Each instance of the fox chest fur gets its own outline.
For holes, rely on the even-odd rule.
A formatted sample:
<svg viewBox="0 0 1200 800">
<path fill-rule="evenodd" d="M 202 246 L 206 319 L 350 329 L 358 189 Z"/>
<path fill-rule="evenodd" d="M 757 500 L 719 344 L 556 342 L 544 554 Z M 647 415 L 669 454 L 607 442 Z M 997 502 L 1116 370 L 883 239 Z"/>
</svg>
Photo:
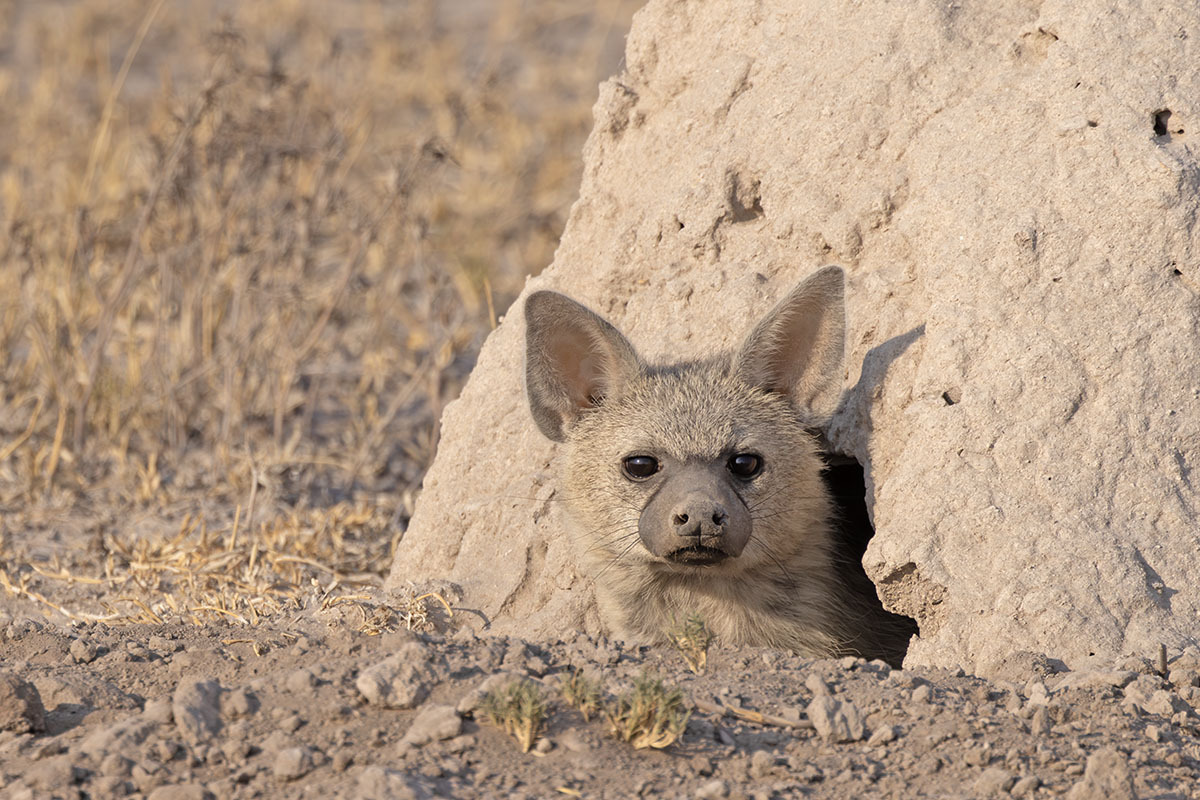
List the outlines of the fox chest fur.
<svg viewBox="0 0 1200 800">
<path fill-rule="evenodd" d="M 821 477 L 822 462 L 812 430 L 831 414 L 841 394 L 845 322 L 842 270 L 830 266 L 808 277 L 758 323 L 739 350 L 702 361 L 648 365 L 613 325 L 562 294 L 544 291 L 530 295 L 525 306 L 527 333 L 526 381 L 532 414 L 542 433 L 566 446 L 565 496 L 586 568 L 594 579 L 602 618 L 615 633 L 644 640 L 662 640 L 665 630 L 690 615 L 699 614 L 717 636 L 731 643 L 782 647 L 817 657 L 855 652 L 854 616 L 840 591 L 831 548 L 831 503 Z"/>
</svg>

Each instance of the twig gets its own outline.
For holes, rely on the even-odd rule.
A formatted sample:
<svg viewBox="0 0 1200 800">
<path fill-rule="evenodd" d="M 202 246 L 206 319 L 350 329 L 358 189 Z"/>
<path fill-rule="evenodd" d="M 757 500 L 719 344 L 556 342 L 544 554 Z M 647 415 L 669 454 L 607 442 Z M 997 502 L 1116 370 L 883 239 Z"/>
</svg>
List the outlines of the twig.
<svg viewBox="0 0 1200 800">
<path fill-rule="evenodd" d="M 808 720 L 792 720 L 778 716 L 765 714 L 730 704 L 715 703 L 696 698 L 693 703 L 698 710 L 720 716 L 729 716 L 760 724 L 799 729 L 813 729 L 813 723 Z"/>
</svg>

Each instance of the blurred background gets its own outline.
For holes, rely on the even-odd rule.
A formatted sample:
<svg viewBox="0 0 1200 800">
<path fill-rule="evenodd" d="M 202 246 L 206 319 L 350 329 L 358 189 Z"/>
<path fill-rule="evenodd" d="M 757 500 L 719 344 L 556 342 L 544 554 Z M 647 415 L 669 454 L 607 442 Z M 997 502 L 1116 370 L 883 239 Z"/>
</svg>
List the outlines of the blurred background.
<svg viewBox="0 0 1200 800">
<path fill-rule="evenodd" d="M 579 185 L 581 152 L 599 82 L 618 71 L 634 0 L 75 0 L 0 0 L 0 585 L 8 599 L 82 620 L 250 618 L 277 610 L 306 592 L 373 580 L 386 571 L 436 447 L 440 411 L 458 394 L 484 339 L 525 282 L 549 263 Z"/>
</svg>

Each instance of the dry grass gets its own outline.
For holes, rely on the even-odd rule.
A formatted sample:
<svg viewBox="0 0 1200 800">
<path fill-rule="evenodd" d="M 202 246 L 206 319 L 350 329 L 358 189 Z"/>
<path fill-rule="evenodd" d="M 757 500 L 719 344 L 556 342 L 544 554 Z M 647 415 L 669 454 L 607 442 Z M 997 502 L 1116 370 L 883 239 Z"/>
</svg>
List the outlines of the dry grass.
<svg viewBox="0 0 1200 800">
<path fill-rule="evenodd" d="M 525 753 L 529 752 L 533 747 L 545 721 L 549 706 L 540 688 L 531 681 L 522 680 L 511 683 L 500 689 L 490 692 L 485 696 L 478 712 L 480 717 L 489 723 L 500 728 L 515 738 Z"/>
<path fill-rule="evenodd" d="M 681 622 L 675 621 L 666 632 L 668 639 L 681 654 L 690 670 L 695 674 L 704 674 L 707 662 L 707 651 L 715 636 L 708 627 L 704 618 L 696 614 L 690 614 Z"/>
<path fill-rule="evenodd" d="M 670 746 L 683 734 L 691 714 L 681 689 L 666 687 L 660 678 L 646 673 L 635 679 L 632 689 L 606 702 L 603 708 L 610 732 L 615 738 L 629 743 L 636 749 L 653 748 L 660 749 Z"/>
<path fill-rule="evenodd" d="M 604 55 L 628 24 L 631 0 L 496 0 L 464 15 L 468 3 L 271 0 L 251 4 L 86 0 L 62 5 L 0 1 L 0 238 L 0 578 L 11 593 L 53 604 L 53 587 L 67 580 L 96 580 L 104 619 L 155 619 L 165 608 L 201 622 L 214 616 L 249 621 L 297 602 L 298 595 L 382 572 L 436 447 L 440 410 L 459 391 L 483 338 L 525 280 L 548 263 L 578 183 L 578 159 L 598 81 L 613 66 Z M 89 520 L 80 536 L 45 537 L 66 518 Z"/>
</svg>

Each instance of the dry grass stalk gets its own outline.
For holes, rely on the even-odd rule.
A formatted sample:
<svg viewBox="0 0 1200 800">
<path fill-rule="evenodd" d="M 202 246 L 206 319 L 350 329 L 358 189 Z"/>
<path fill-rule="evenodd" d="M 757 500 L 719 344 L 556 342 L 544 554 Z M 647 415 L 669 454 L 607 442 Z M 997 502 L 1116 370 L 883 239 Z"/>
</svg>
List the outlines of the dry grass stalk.
<svg viewBox="0 0 1200 800">
<path fill-rule="evenodd" d="M 691 713 L 684 699 L 683 692 L 677 688 L 668 689 L 659 678 L 646 674 L 634 680 L 633 688 L 606 703 L 604 710 L 611 734 L 618 739 L 630 743 L 635 749 L 652 748 L 665 748 L 674 742 L 682 735 Z"/>
<path fill-rule="evenodd" d="M 582 669 L 572 669 L 568 676 L 562 683 L 561 690 L 565 700 L 569 706 L 578 710 L 586 722 L 599 713 L 603 705 L 603 694 L 601 682 L 588 678 Z"/>
<path fill-rule="evenodd" d="M 702 617 L 696 614 L 691 614 L 682 623 L 676 622 L 666 633 L 670 641 L 683 657 L 690 670 L 695 674 L 702 674 L 706 668 L 708 648 L 714 639 L 714 635 Z"/>
<path fill-rule="evenodd" d="M 547 715 L 548 705 L 539 687 L 530 681 L 515 681 L 506 686 L 488 693 L 483 699 L 479 713 L 487 722 L 500 728 L 515 738 L 524 752 L 530 752 L 535 742 Z"/>
<path fill-rule="evenodd" d="M 623 25 L 639 0 L 501 2 L 482 6 L 479 28 L 461 21 L 451 4 L 270 0 L 246 4 L 82 0 L 70 5 L 19 3 L 0 34 L 0 212 L 0 516 L 19 510 L 65 514 L 82 506 L 113 511 L 116 519 L 146 514 L 174 529 L 199 508 L 242 506 L 239 535 L 226 539 L 242 578 L 221 582 L 208 562 L 184 557 L 185 541 L 164 541 L 139 554 L 132 533 L 112 532 L 111 615 L 142 618 L 147 613 L 119 596 L 170 575 L 193 588 L 166 591 L 183 615 L 251 621 L 309 591 L 295 575 L 345 573 L 336 563 L 270 561 L 286 588 L 247 594 L 271 545 L 243 547 L 260 522 L 243 503 L 250 489 L 260 510 L 375 503 L 382 492 L 412 496 L 434 455 L 441 409 L 459 391 L 483 338 L 525 281 L 549 262 L 579 180 L 579 149 L 589 128 L 602 48 Z M 27 566 L 7 560 L 8 586 L 57 602 L 19 576 Z M 123 548 L 148 561 L 137 574 L 122 572 Z M 139 595 L 155 615 L 175 611 L 162 600 Z M 254 453 L 257 474 L 246 474 L 247 453 Z M 404 530 L 401 514 L 385 538 Z M 88 574 L 82 558 L 71 573 Z"/>
</svg>

